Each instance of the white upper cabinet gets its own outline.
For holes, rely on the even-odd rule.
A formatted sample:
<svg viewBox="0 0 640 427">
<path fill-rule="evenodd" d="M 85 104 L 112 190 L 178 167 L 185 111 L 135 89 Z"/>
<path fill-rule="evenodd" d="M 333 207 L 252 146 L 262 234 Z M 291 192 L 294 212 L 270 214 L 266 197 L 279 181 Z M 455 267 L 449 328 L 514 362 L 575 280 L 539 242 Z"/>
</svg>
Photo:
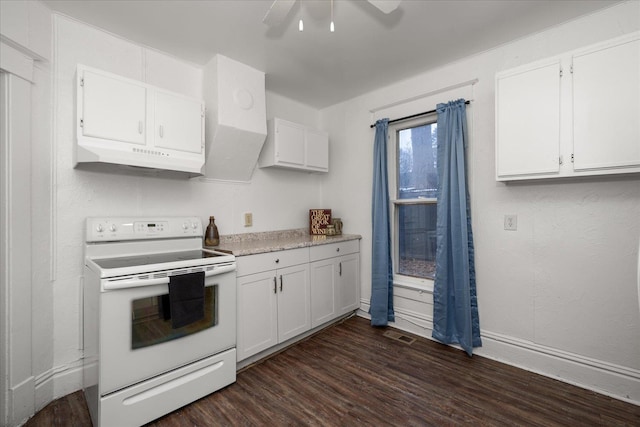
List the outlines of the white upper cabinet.
<svg viewBox="0 0 640 427">
<path fill-rule="evenodd" d="M 305 164 L 305 127 L 297 124 L 276 119 L 273 126 L 274 140 L 274 165 L 304 168 Z"/>
<path fill-rule="evenodd" d="M 496 77 L 496 178 L 500 181 L 640 172 L 640 32 L 629 35 L 542 61 L 498 73 Z"/>
<path fill-rule="evenodd" d="M 328 172 L 328 133 L 310 128 L 306 126 L 281 119 L 275 118 L 268 121 L 267 130 L 267 139 L 260 155 L 259 164 L 260 168 L 269 167 L 275 167 L 301 170 L 315 172 Z"/>
<path fill-rule="evenodd" d="M 144 86 L 121 79 L 89 71 L 84 71 L 83 90 L 82 132 L 83 136 L 116 141 L 121 141 L 143 145 L 146 143 L 146 114 L 147 90 Z"/>
<path fill-rule="evenodd" d="M 636 169 L 640 168 L 640 36 L 636 36 L 614 42 L 596 46 L 577 53 L 573 57 L 573 79 L 574 169 L 581 171 L 618 168 L 622 173 L 630 168 Z"/>
<path fill-rule="evenodd" d="M 496 121 L 497 141 L 496 152 L 498 177 L 547 174 L 555 174 L 559 173 L 560 143 L 560 80 L 561 66 L 559 60 L 555 59 L 500 74 L 496 83 L 496 100 L 497 110 Z"/>
<path fill-rule="evenodd" d="M 309 169 L 327 172 L 329 161 L 328 136 L 326 132 L 306 128 L 306 142 L 305 146 L 306 150 L 305 159 L 305 164 Z"/>
<path fill-rule="evenodd" d="M 155 115 L 154 125 L 155 123 L 155 146 L 157 147 L 189 152 L 196 153 L 200 153 L 202 149 L 203 122 L 202 117 L 202 107 L 200 103 L 186 97 L 162 91 L 156 91 L 154 107 Z"/>
<path fill-rule="evenodd" d="M 202 100 L 167 91 L 142 82 L 80 65 L 77 67 L 77 119 L 76 127 L 77 141 L 74 162 L 74 167 L 81 163 L 107 163 L 186 172 L 199 175 L 205 162 L 204 120 L 204 104 Z"/>
</svg>

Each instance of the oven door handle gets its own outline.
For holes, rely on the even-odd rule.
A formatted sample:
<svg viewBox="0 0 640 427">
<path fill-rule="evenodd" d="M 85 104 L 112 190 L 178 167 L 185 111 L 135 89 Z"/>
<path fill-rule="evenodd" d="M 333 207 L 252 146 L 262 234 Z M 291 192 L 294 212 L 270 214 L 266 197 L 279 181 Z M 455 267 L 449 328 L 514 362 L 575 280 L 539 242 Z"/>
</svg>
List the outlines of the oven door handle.
<svg viewBox="0 0 640 427">
<path fill-rule="evenodd" d="M 133 288 L 158 285 L 167 284 L 169 283 L 169 277 L 161 277 L 163 278 L 149 279 L 131 279 L 103 282 L 103 290 L 107 291 L 110 290 Z M 231 265 L 215 266 L 213 269 L 205 272 L 205 277 L 210 277 L 237 270 L 235 264 Z"/>
</svg>

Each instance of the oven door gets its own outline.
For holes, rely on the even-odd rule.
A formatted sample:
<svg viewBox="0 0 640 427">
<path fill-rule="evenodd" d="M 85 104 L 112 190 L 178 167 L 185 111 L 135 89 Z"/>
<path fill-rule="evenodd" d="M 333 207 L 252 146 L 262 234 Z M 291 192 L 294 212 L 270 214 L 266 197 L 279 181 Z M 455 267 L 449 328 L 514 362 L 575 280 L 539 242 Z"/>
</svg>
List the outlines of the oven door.
<svg viewBox="0 0 640 427">
<path fill-rule="evenodd" d="M 100 299 L 100 389 L 99 393 L 103 396 L 128 386 L 234 347 L 236 343 L 236 275 L 235 271 L 218 274 L 208 271 L 205 280 L 205 318 L 179 329 L 172 329 L 170 319 L 166 319 L 163 308 L 168 299 L 168 278 L 137 282 L 137 287 L 122 286 L 122 282 L 110 282 L 106 279 L 102 280 Z"/>
</svg>

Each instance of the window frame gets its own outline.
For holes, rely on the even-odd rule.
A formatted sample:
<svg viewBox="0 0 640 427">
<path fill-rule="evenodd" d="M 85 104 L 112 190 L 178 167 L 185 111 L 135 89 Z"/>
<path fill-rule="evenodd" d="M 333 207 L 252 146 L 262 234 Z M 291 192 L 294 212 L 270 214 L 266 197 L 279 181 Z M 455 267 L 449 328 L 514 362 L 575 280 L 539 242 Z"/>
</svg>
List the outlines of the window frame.
<svg viewBox="0 0 640 427">
<path fill-rule="evenodd" d="M 398 234 L 399 226 L 399 220 L 398 207 L 404 205 L 418 205 L 437 204 L 437 198 L 399 199 L 399 191 L 398 187 L 399 177 L 398 159 L 399 153 L 399 140 L 398 136 L 400 131 L 416 127 L 437 123 L 437 113 L 436 112 L 420 117 L 396 123 L 390 124 L 388 135 L 389 143 L 387 146 L 388 168 L 389 201 L 392 247 L 393 277 L 394 287 L 399 287 L 412 289 L 432 293 L 434 284 L 434 279 L 430 278 L 421 278 L 399 274 L 396 269 L 399 264 L 399 238 Z"/>
</svg>

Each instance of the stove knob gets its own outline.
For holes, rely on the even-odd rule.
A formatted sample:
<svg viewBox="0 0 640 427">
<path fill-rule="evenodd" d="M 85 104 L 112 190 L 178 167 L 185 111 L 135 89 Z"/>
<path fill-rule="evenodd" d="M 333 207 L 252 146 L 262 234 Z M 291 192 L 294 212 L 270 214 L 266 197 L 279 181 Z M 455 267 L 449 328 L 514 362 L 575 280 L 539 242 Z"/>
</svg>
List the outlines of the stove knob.
<svg viewBox="0 0 640 427">
<path fill-rule="evenodd" d="M 99 234 L 100 233 L 104 231 L 102 224 L 98 224 L 96 228 L 96 230 Z"/>
<path fill-rule="evenodd" d="M 192 225 L 192 227 L 194 230 L 198 228 L 198 226 L 196 222 L 193 222 Z"/>
<path fill-rule="evenodd" d="M 187 230 L 188 229 L 188 225 L 186 222 L 182 224 L 182 226 L 183 230 Z"/>
<path fill-rule="evenodd" d="M 117 229 L 117 228 L 115 224 L 111 224 L 109 228 L 111 232 L 115 232 Z"/>
</svg>

